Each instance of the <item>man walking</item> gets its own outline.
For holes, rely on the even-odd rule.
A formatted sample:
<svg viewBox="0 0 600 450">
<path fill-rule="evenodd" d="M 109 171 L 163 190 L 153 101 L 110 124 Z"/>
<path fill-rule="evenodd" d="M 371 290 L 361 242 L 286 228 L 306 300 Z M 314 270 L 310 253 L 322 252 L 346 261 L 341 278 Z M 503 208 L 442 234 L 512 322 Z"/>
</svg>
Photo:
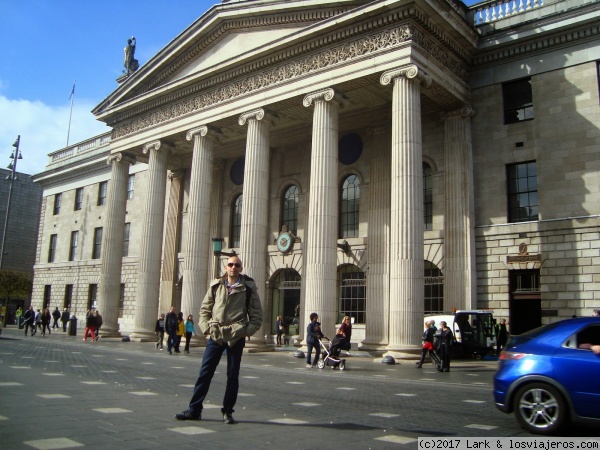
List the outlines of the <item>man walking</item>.
<svg viewBox="0 0 600 450">
<path fill-rule="evenodd" d="M 25 335 L 26 337 L 29 329 L 30 327 L 31 329 L 31 336 L 34 336 L 36 332 L 35 316 L 35 312 L 32 306 L 30 306 L 28 310 L 23 315 L 25 331 Z"/>
<path fill-rule="evenodd" d="M 172 355 L 172 350 L 175 345 L 177 336 L 178 324 L 178 320 L 177 315 L 175 312 L 175 308 L 171 305 L 169 312 L 166 317 L 164 323 L 165 332 L 167 333 L 167 349 L 169 354 Z"/>
<path fill-rule="evenodd" d="M 52 314 L 53 321 L 52 330 L 60 328 L 58 322 L 61 316 L 61 315 L 60 311 L 58 307 L 56 307 Z"/>
<path fill-rule="evenodd" d="M 69 321 L 70 317 L 70 314 L 67 308 L 64 308 L 63 313 L 62 311 L 61 319 L 63 327 L 63 332 L 66 332 L 67 330 L 67 325 Z"/>
<path fill-rule="evenodd" d="M 161 352 L 163 349 L 163 345 L 165 330 L 165 315 L 163 312 L 157 320 L 155 326 L 155 334 L 157 334 L 157 341 L 155 344 L 155 348 L 160 350 Z"/>
<path fill-rule="evenodd" d="M 212 378 L 224 352 L 227 354 L 227 382 L 221 411 L 225 424 L 236 424 L 232 415 L 237 398 L 239 386 L 239 374 L 242 356 L 246 341 L 246 336 L 252 336 L 260 327 L 264 318 L 256 285 L 250 277 L 242 274 L 242 262 L 236 255 L 227 259 L 226 274 L 212 282 L 201 304 L 200 311 L 199 328 L 208 338 L 199 374 L 188 409 L 174 416 L 179 420 L 200 420 L 203 407 L 203 402 L 208 392 Z"/>
</svg>

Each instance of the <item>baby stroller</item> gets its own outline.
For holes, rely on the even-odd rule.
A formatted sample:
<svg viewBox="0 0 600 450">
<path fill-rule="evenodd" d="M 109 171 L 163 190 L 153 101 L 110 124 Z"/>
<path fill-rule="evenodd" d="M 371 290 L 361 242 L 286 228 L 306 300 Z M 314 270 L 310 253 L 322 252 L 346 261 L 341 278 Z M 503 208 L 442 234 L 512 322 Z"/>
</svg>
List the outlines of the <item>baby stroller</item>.
<svg viewBox="0 0 600 450">
<path fill-rule="evenodd" d="M 345 366 L 346 360 L 339 358 L 343 337 L 337 337 L 326 346 L 323 341 L 326 340 L 330 341 L 327 337 L 323 336 L 319 339 L 321 350 L 321 357 L 317 363 L 317 367 L 322 370 L 325 366 L 329 366 L 333 369 L 345 370 Z"/>
</svg>

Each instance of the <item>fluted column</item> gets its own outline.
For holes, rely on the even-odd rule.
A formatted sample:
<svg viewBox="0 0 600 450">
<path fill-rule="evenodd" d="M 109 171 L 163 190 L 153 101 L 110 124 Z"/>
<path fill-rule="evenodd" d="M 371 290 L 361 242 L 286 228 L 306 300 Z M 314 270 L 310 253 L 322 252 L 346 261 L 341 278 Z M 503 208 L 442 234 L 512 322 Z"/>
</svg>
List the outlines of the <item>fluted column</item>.
<svg viewBox="0 0 600 450">
<path fill-rule="evenodd" d="M 422 145 L 421 122 L 420 83 L 430 84 L 432 80 L 414 65 L 409 65 L 398 69 L 386 72 L 381 76 L 381 83 L 385 85 L 393 82 L 392 121 L 390 254 L 390 324 L 388 350 L 392 352 L 396 351 L 416 349 L 420 346 L 424 308 L 423 300 L 424 294 L 423 203 L 422 180 Z"/>
<path fill-rule="evenodd" d="M 103 324 L 100 333 L 102 337 L 119 337 L 118 314 L 121 289 L 121 278 L 126 210 L 129 167 L 135 163 L 135 157 L 122 153 L 117 153 L 109 156 L 107 162 L 111 167 L 111 181 L 109 185 L 106 211 L 104 220 L 102 244 L 101 267 L 99 285 L 98 308 L 103 317 Z"/>
<path fill-rule="evenodd" d="M 222 215 L 215 212 L 221 211 L 223 194 L 223 181 L 224 177 L 222 175 L 225 168 L 225 160 L 216 160 L 213 165 L 212 171 L 213 173 L 213 179 L 211 197 L 211 209 L 214 213 L 210 215 L 210 237 L 220 237 L 221 235 Z M 212 247 L 209 251 L 210 255 L 209 270 L 211 277 L 217 277 L 224 272 L 219 257 L 213 256 Z"/>
<path fill-rule="evenodd" d="M 179 240 L 179 234 L 181 218 L 181 210 L 182 188 L 184 173 L 183 169 L 168 171 L 169 188 L 168 203 L 166 208 L 167 214 L 165 225 L 164 235 L 160 294 L 158 312 L 168 312 L 171 305 L 175 306 L 178 311 L 180 310 L 180 298 L 176 287 L 177 281 L 177 243 Z"/>
<path fill-rule="evenodd" d="M 184 312 L 184 317 L 191 313 L 197 320 L 201 302 L 204 297 L 208 287 L 209 250 L 211 246 L 210 229 L 212 183 L 213 171 L 213 148 L 217 135 L 216 131 L 206 126 L 202 126 L 188 131 L 186 138 L 194 143 L 190 182 L 188 213 L 187 245 L 185 251 L 185 257 L 183 273 L 183 286 L 181 311 Z"/>
<path fill-rule="evenodd" d="M 275 117 L 261 108 L 241 115 L 238 121 L 240 125 L 248 124 L 245 160 L 243 195 L 243 211 L 241 221 L 240 250 L 245 273 L 252 277 L 255 281 L 262 304 L 266 304 L 266 291 L 265 287 L 266 279 L 268 220 L 268 200 L 270 149 L 270 125 L 274 124 Z M 264 344 L 264 338 L 265 320 L 261 328 L 255 335 L 252 344 Z"/>
<path fill-rule="evenodd" d="M 149 154 L 145 208 L 143 216 L 144 220 L 142 227 L 138 275 L 135 306 L 134 327 L 130 338 L 137 340 L 155 340 L 154 328 L 158 311 L 162 247 L 166 188 L 168 148 L 158 140 L 144 146 L 143 150 L 144 154 Z"/>
<path fill-rule="evenodd" d="M 306 95 L 302 103 L 307 107 L 314 105 L 312 139 L 309 205 L 307 220 L 307 231 L 305 245 L 305 297 L 302 315 L 304 322 L 301 326 L 305 327 L 312 312 L 317 312 L 326 335 L 333 336 L 337 315 L 337 292 L 336 288 L 337 270 L 338 188 L 338 123 L 340 105 L 343 101 L 343 97 L 332 89 L 327 89 Z"/>
<path fill-rule="evenodd" d="M 387 319 L 389 315 L 389 248 L 390 226 L 390 143 L 389 128 L 377 127 L 370 130 L 370 140 L 369 145 L 374 156 L 371 160 L 369 198 L 368 227 L 368 281 L 366 289 L 366 295 L 368 306 L 368 312 L 366 320 L 366 335 L 362 345 L 371 348 L 377 348 L 388 343 L 389 323 Z"/>
<path fill-rule="evenodd" d="M 473 164 L 472 159 L 471 128 L 470 122 L 473 111 L 468 105 L 459 110 L 443 115 L 445 135 L 444 134 L 445 188 L 444 240 L 444 310 L 476 308 L 474 218 Z"/>
</svg>

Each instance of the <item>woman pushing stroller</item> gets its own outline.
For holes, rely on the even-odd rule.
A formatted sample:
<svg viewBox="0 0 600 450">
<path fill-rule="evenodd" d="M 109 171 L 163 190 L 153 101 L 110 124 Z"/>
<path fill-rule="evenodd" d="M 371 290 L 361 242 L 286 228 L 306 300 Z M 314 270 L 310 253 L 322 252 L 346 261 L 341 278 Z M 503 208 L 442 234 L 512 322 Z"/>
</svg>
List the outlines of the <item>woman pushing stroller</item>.
<svg viewBox="0 0 600 450">
<path fill-rule="evenodd" d="M 336 357 L 340 355 L 341 350 L 350 350 L 351 346 L 351 341 L 352 329 L 351 320 L 350 316 L 344 316 L 342 323 L 340 327 L 337 332 L 335 337 L 331 344 L 330 351 L 331 355 Z"/>
</svg>

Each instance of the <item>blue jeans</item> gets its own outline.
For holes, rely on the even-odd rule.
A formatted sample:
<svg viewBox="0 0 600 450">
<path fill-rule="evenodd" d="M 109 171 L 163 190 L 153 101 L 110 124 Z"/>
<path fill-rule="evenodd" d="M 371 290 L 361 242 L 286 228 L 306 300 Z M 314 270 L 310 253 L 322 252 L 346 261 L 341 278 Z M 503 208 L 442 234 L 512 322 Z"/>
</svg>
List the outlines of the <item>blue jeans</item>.
<svg viewBox="0 0 600 450">
<path fill-rule="evenodd" d="M 315 352 L 315 356 L 312 365 L 316 365 L 319 359 L 320 355 L 320 345 L 318 341 L 315 343 L 308 343 L 307 341 L 307 353 L 306 362 L 307 364 L 311 364 L 311 354 L 314 347 Z"/>
<path fill-rule="evenodd" d="M 176 340 L 177 336 L 175 331 L 167 331 L 168 335 L 167 342 L 167 350 L 170 351 L 172 350 L 176 343 Z"/>
<path fill-rule="evenodd" d="M 202 404 L 208 392 L 214 374 L 222 356 L 225 351 L 227 356 L 227 382 L 223 402 L 222 412 L 231 414 L 236 403 L 239 387 L 239 375 L 243 351 L 246 339 L 244 338 L 239 339 L 232 347 L 228 347 L 227 343 L 219 344 L 209 338 L 205 350 L 197 381 L 195 385 L 193 394 L 189 404 L 189 410 L 192 414 L 197 415 L 201 414 L 203 408 Z"/>
</svg>

